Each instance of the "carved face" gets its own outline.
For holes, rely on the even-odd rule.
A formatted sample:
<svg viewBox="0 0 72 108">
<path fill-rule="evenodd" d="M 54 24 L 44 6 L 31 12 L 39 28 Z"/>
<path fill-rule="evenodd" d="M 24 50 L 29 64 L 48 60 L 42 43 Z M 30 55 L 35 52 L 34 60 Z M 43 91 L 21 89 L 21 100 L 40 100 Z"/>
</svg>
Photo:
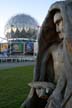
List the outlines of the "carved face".
<svg viewBox="0 0 72 108">
<path fill-rule="evenodd" d="M 44 91 L 44 89 L 40 88 L 35 90 L 37 91 L 36 92 L 39 97 L 41 97 Z"/>
<path fill-rule="evenodd" d="M 37 87 L 36 92 L 39 98 L 47 99 L 48 98 L 49 88 L 38 88 Z"/>
<path fill-rule="evenodd" d="M 58 32 L 60 40 L 61 38 L 62 40 L 64 36 L 63 27 L 64 29 L 63 24 L 63 20 L 60 12 L 57 12 L 54 16 L 54 22 L 56 26 L 56 31 Z"/>
</svg>

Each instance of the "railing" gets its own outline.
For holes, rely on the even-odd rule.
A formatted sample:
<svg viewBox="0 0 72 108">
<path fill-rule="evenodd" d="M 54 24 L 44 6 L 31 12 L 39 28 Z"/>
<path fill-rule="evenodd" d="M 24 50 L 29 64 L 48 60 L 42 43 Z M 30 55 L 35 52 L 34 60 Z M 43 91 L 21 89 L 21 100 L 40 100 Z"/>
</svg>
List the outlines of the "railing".
<svg viewBox="0 0 72 108">
<path fill-rule="evenodd" d="M 34 56 L 20 56 L 16 57 L 0 57 L 0 63 L 6 63 L 4 62 L 9 63 L 13 63 L 18 62 L 16 63 L 20 62 L 18 63 L 22 62 L 31 61 L 35 61 L 36 57 Z"/>
</svg>

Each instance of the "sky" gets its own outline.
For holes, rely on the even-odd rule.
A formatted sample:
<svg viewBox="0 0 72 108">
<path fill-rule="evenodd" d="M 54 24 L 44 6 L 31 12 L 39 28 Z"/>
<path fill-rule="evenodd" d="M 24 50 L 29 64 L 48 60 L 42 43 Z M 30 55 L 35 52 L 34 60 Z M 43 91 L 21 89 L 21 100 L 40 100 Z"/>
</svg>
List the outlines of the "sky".
<svg viewBox="0 0 72 108">
<path fill-rule="evenodd" d="M 5 37 L 4 34 L 4 27 L 9 19 L 13 16 L 17 15 L 18 14 L 22 14 L 20 13 L 24 14 L 22 13 L 32 16 L 37 21 L 39 25 L 41 25 L 44 19 L 45 18 L 49 8 L 51 5 L 52 4 L 57 1 L 60 1 L 58 0 L 0 0 L 0 37 L 4 38 Z M 0 38 L 0 41 L 4 40 Z"/>
</svg>

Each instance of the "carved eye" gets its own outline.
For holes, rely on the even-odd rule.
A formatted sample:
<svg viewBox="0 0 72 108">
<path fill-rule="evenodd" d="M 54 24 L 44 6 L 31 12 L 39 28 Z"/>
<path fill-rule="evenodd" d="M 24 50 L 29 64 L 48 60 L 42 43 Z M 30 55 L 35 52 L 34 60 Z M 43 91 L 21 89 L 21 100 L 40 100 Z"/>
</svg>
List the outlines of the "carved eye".
<svg viewBox="0 0 72 108">
<path fill-rule="evenodd" d="M 38 90 L 41 90 L 41 87 L 39 87 Z"/>
<path fill-rule="evenodd" d="M 49 88 L 46 88 L 46 93 L 50 92 L 49 91 Z"/>
</svg>

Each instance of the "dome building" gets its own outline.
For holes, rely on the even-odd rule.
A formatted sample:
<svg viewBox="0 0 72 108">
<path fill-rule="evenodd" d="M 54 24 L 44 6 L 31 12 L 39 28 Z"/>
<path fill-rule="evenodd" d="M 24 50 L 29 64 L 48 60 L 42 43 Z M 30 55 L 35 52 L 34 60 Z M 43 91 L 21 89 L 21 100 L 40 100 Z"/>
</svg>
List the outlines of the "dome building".
<svg viewBox="0 0 72 108">
<path fill-rule="evenodd" d="M 37 35 L 38 28 L 38 24 L 36 20 L 30 16 L 28 15 L 23 14 L 19 14 L 19 15 L 14 16 L 9 20 L 5 26 L 5 37 L 6 35 L 7 39 L 18 38 L 23 38 L 36 39 Z"/>
<path fill-rule="evenodd" d="M 24 55 L 22 56 L 27 55 L 33 55 L 34 53 L 34 45 L 35 47 L 34 43 L 37 42 L 37 41 L 39 26 L 36 20 L 30 16 L 28 15 L 23 14 L 19 14 L 19 15 L 14 16 L 9 20 L 5 26 L 5 31 L 4 29 L 5 33 L 6 38 L 7 36 L 8 44 L 8 55 L 10 56 L 12 56 L 19 55 L 17 56 Z"/>
</svg>

